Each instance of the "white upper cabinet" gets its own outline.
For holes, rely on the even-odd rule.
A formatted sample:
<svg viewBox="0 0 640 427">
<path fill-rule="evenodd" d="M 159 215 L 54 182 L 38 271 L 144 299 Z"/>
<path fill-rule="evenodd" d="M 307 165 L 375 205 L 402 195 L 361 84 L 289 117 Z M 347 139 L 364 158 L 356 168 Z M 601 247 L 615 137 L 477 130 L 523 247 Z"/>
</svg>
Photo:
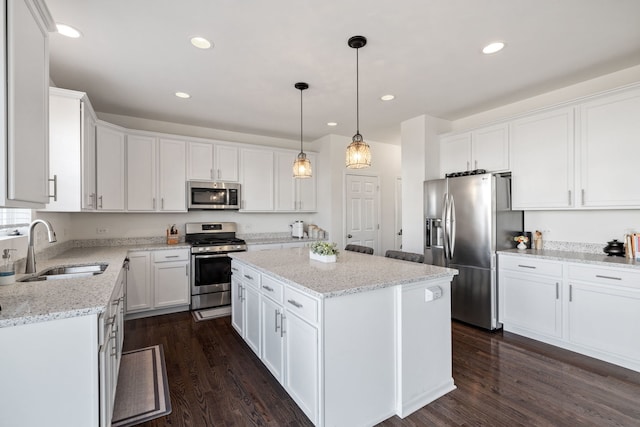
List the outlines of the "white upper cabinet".
<svg viewBox="0 0 640 427">
<path fill-rule="evenodd" d="M 98 124 L 96 135 L 96 172 L 97 194 L 97 209 L 101 211 L 123 211 L 125 207 L 125 135 L 123 131 L 114 128 L 103 124 Z"/>
<path fill-rule="evenodd" d="M 471 133 L 464 133 L 441 138 L 440 144 L 440 152 L 441 176 L 443 177 L 448 173 L 465 171 L 470 170 L 471 146 Z"/>
<path fill-rule="evenodd" d="M 270 149 L 250 148 L 241 148 L 240 153 L 241 191 L 241 211 L 274 211 L 274 151 Z"/>
<path fill-rule="evenodd" d="M 0 21 L 2 42 L 0 48 L 3 64 L 0 68 L 0 76 L 4 84 L 0 85 L 0 91 L 3 101 L 0 105 L 0 125 L 3 141 L 0 151 L 0 166 L 4 171 L 0 176 L 0 206 L 34 208 L 42 208 L 49 200 L 48 118 L 49 92 L 49 62 L 48 31 L 55 31 L 55 25 L 44 2 L 40 0 L 15 0 L 2 3 L 0 7 Z"/>
<path fill-rule="evenodd" d="M 208 180 L 238 182 L 238 148 L 231 145 L 203 142 L 188 142 L 188 158 L 187 179 L 192 180 Z"/>
<path fill-rule="evenodd" d="M 567 107 L 525 117 L 511 122 L 511 144 L 512 196 L 514 209 L 534 209 L 567 208 L 574 207 L 574 107 Z"/>
<path fill-rule="evenodd" d="M 158 208 L 160 211 L 183 212 L 187 210 L 186 203 L 186 143 L 182 141 L 161 138 L 159 141 L 158 162 L 159 176 L 159 189 L 158 187 L 159 204 Z"/>
<path fill-rule="evenodd" d="M 600 98 L 580 105 L 580 161 L 579 176 L 580 192 L 577 205 L 586 208 L 614 207 L 621 208 L 640 208 L 639 170 L 638 165 L 640 158 L 640 88 Z"/>
<path fill-rule="evenodd" d="M 85 93 L 51 87 L 50 91 L 49 110 L 50 123 L 49 128 L 49 165 L 50 173 L 54 178 L 55 187 L 50 189 L 51 194 L 55 195 L 46 207 L 47 211 L 60 211 L 77 212 L 85 210 L 92 210 L 96 208 L 95 146 L 96 118 L 90 103 Z"/>
<path fill-rule="evenodd" d="M 157 149 L 157 141 L 156 137 L 129 134 L 126 141 L 127 163 L 127 211 L 155 211 L 157 207 L 157 183 L 156 179 Z"/>
<path fill-rule="evenodd" d="M 312 167 L 312 177 L 300 179 L 293 177 L 293 162 L 297 158 L 298 152 L 290 151 L 285 152 L 277 152 L 275 155 L 275 183 L 276 211 L 297 211 L 312 212 L 316 210 L 316 192 L 318 167 L 316 154 L 311 153 L 306 153 Z"/>
<path fill-rule="evenodd" d="M 508 124 L 505 123 L 486 127 L 460 134 L 443 137 L 440 144 L 441 155 L 441 175 L 444 176 L 449 173 L 467 171 L 478 169 L 484 169 L 491 172 L 505 171 L 509 170 L 509 137 Z"/>
</svg>

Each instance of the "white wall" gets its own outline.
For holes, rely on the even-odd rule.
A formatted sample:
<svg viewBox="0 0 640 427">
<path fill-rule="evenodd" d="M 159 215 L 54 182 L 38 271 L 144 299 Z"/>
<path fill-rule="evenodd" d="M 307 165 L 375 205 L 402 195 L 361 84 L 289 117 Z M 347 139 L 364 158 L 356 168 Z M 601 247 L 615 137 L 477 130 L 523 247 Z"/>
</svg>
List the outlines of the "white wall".
<svg viewBox="0 0 640 427">
<path fill-rule="evenodd" d="M 402 195 L 403 204 L 402 209 L 402 227 L 403 231 L 402 246 L 404 251 L 419 253 L 424 253 L 424 219 L 423 184 L 425 180 L 439 178 L 439 145 L 437 135 L 449 130 L 447 122 L 427 115 L 423 115 L 401 123 Z"/>
<path fill-rule="evenodd" d="M 312 143 L 314 147 L 319 153 L 319 158 L 322 162 L 322 174 L 319 178 L 318 185 L 318 202 L 321 210 L 318 214 L 318 223 L 329 223 L 330 240 L 337 243 L 338 247 L 344 247 L 346 243 L 344 219 L 345 215 L 345 183 L 347 174 L 378 176 L 380 185 L 380 247 L 375 255 L 382 255 L 389 249 L 393 249 L 395 242 L 395 180 L 401 173 L 400 146 L 365 140 L 371 146 L 372 158 L 372 167 L 364 169 L 347 169 L 345 165 L 345 155 L 346 149 L 352 138 L 336 135 L 328 135 Z"/>
</svg>

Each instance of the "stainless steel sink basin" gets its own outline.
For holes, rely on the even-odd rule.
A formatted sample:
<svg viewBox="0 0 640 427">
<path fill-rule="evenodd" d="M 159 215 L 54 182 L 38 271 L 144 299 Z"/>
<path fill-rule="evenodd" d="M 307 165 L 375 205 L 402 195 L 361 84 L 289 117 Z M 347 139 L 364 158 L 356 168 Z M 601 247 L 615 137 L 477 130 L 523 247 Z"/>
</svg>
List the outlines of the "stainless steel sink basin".
<svg viewBox="0 0 640 427">
<path fill-rule="evenodd" d="M 26 282 L 50 280 L 69 279 L 73 278 L 88 277 L 103 273 L 108 266 L 108 264 L 93 264 L 89 265 L 77 265 L 54 267 L 45 270 L 36 276 L 31 276 L 20 279 L 19 282 Z"/>
</svg>

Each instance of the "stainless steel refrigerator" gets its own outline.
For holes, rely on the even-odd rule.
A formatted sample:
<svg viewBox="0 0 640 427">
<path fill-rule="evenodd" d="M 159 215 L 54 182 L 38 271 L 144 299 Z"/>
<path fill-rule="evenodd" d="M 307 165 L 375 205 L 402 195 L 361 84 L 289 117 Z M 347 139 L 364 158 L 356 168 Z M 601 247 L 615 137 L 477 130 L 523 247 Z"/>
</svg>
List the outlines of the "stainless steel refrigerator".
<svg viewBox="0 0 640 427">
<path fill-rule="evenodd" d="M 452 318 L 491 330 L 501 327 L 497 319 L 497 293 L 496 250 L 509 249 L 514 247 L 513 237 L 522 232 L 524 226 L 523 212 L 511 210 L 511 177 L 485 173 L 427 181 L 424 183 L 425 197 L 425 263 L 458 269 L 459 273 L 452 281 Z"/>
</svg>

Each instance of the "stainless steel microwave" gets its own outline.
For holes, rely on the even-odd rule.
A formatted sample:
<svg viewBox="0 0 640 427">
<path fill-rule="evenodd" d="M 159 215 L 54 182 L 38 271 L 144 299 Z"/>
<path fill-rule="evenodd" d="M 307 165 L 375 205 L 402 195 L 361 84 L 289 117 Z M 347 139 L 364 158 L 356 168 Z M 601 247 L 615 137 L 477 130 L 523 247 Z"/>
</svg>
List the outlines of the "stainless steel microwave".
<svg viewBox="0 0 640 427">
<path fill-rule="evenodd" d="M 222 182 L 198 181 L 188 181 L 187 187 L 188 201 L 188 210 L 228 209 L 235 210 L 240 209 L 240 184 L 236 183 Z"/>
</svg>

